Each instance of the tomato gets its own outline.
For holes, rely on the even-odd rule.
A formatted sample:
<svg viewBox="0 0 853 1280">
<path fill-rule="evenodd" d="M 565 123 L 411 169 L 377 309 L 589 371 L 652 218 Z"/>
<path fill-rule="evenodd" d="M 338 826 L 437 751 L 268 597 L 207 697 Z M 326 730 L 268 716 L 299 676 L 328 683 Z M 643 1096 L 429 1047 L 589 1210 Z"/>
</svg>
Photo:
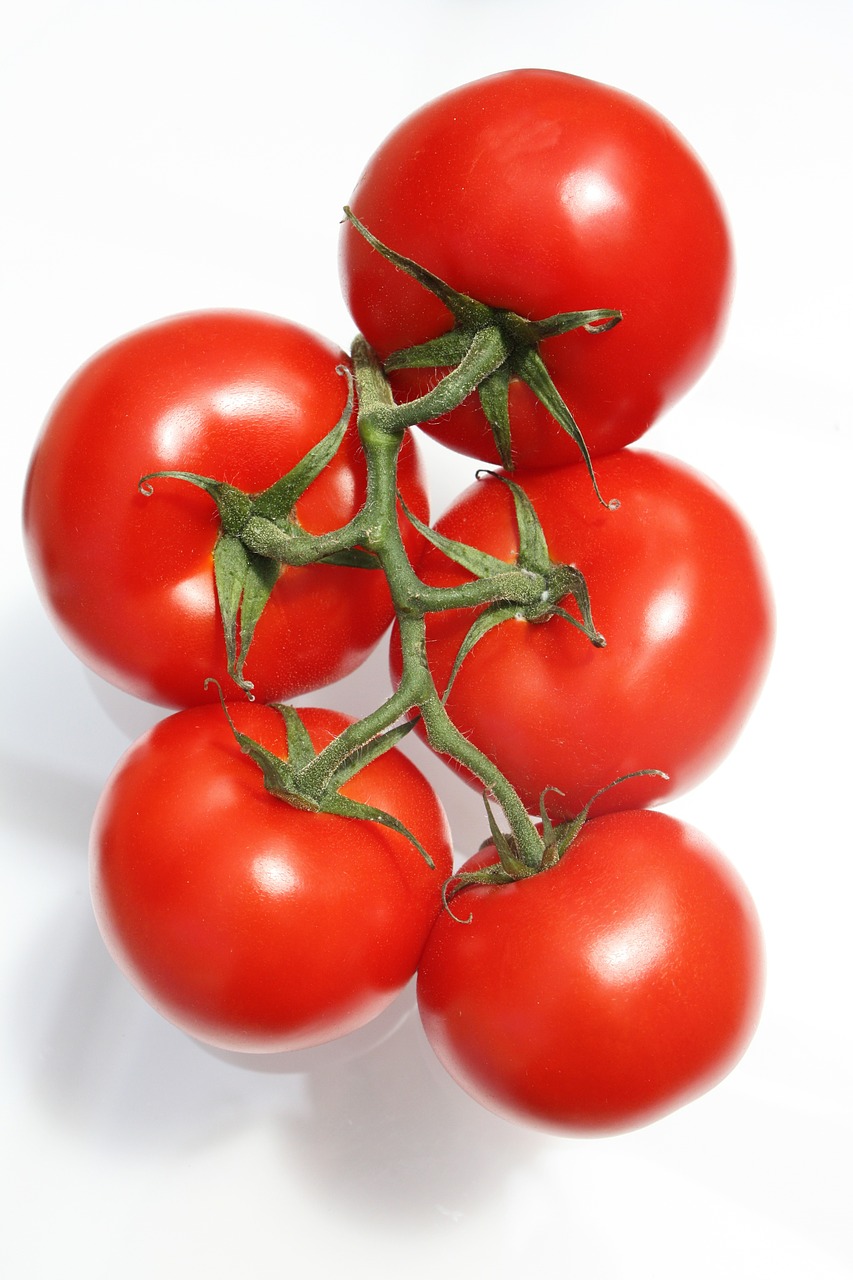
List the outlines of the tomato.
<svg viewBox="0 0 853 1280">
<path fill-rule="evenodd" d="M 300 1048 L 332 1039 L 364 1024 L 388 1004 L 413 975 L 452 863 L 449 835 L 442 808 L 426 779 L 396 748 L 366 766 L 341 791 L 397 816 L 432 856 L 434 870 L 404 836 L 377 823 L 298 809 L 268 793 L 259 767 L 242 752 L 219 705 L 182 710 L 163 720 L 130 749 L 109 782 L 96 811 L 91 844 L 91 883 L 97 921 L 109 948 L 121 968 L 151 1004 L 189 1034 L 222 1047 L 256 1052 Z M 283 758 L 287 755 L 284 723 L 275 708 L 241 702 L 230 709 L 237 728 Z M 350 721 L 338 712 L 301 708 L 300 715 L 318 751 Z"/>
<path fill-rule="evenodd" d="M 423 954 L 418 977 L 418 1004 L 428 1039 L 440 1060 L 458 1083 L 480 1103 L 499 1114 L 581 1134 L 622 1130 L 642 1125 L 669 1112 L 716 1083 L 737 1062 L 755 1028 L 763 989 L 763 958 L 759 926 L 750 895 L 733 870 L 701 834 L 664 813 L 643 810 L 609 814 L 590 820 L 560 861 L 549 870 L 509 885 L 468 888 L 450 903 L 457 919 L 445 912 L 436 921 Z M 467 864 L 471 868 L 498 860 L 492 846 Z"/>
<path fill-rule="evenodd" d="M 149 498 L 138 491 L 140 478 L 153 471 L 178 470 L 224 480 L 248 492 L 262 491 L 291 469 L 339 421 L 347 401 L 347 380 L 336 370 L 348 360 L 335 345 L 288 321 L 252 313 L 208 312 L 172 317 L 126 336 L 99 353 L 72 378 L 52 408 L 34 454 L 27 485 L 24 514 L 27 548 L 35 579 L 56 625 L 71 649 L 97 673 L 135 695 L 168 706 L 189 706 L 217 695 L 202 688 L 206 676 L 229 682 L 211 562 L 219 525 L 214 499 L 182 480 L 158 479 Z M 381 571 L 316 564 L 282 571 L 255 632 L 245 669 L 260 701 L 286 699 L 345 676 L 365 658 L 392 619 L 390 596 Z M 308 532 L 320 533 L 340 527 L 358 511 L 365 493 L 366 471 L 354 419 L 336 456 L 296 503 L 296 517 Z M 426 512 L 424 489 L 415 452 L 407 446 L 400 460 L 400 484 L 407 501 Z"/>
<path fill-rule="evenodd" d="M 658 769 L 670 778 L 635 778 L 608 791 L 595 803 L 595 810 L 642 807 L 674 797 L 710 772 L 729 749 L 751 709 L 766 671 L 772 646 L 773 612 L 766 572 L 753 536 L 729 501 L 699 473 L 660 455 L 628 449 L 598 460 L 596 471 L 603 494 L 622 503 L 615 511 L 596 502 L 584 465 L 514 475 L 539 515 L 552 560 L 574 564 L 586 577 L 595 624 L 607 643 L 598 649 L 577 629 L 558 615 L 537 623 L 513 618 L 487 632 L 463 660 L 445 705 L 454 722 L 504 773 L 531 812 L 537 812 L 544 788 L 560 788 L 548 797 L 549 813 L 560 820 L 580 811 L 595 792 L 634 770 Z M 514 562 L 518 546 L 514 505 L 506 485 L 486 477 L 460 495 L 434 527 L 452 539 L 470 542 L 503 560 Z M 427 656 L 439 691 L 445 690 L 456 655 L 476 613 L 457 610 L 427 617 Z M 431 545 L 418 568 L 423 579 L 436 586 L 457 584 L 469 576 Z M 391 656 L 395 675 L 401 670 L 396 644 Z"/>
<path fill-rule="evenodd" d="M 556 71 L 512 70 L 457 88 L 416 111 L 390 134 L 367 164 L 350 201 L 354 213 L 378 239 L 476 300 L 537 320 L 558 313 L 599 308 L 622 309 L 623 321 L 607 335 L 576 331 L 544 340 L 540 354 L 594 455 L 611 451 L 637 439 L 702 373 L 718 344 L 732 288 L 732 251 L 721 203 L 700 163 L 680 135 L 653 109 L 614 88 Z M 381 356 L 435 337 L 451 328 L 450 312 L 430 293 L 386 261 L 347 223 L 342 231 L 341 266 L 344 293 L 357 326 Z M 522 468 L 576 462 L 577 447 L 549 416 L 527 386 L 516 380 L 509 389 L 515 463 Z M 460 451 L 491 462 L 499 459 L 475 395 L 457 410 L 424 426 L 431 435 Z M 434 373 L 395 373 L 391 381 L 402 398 L 410 398 L 435 382 Z"/>
</svg>

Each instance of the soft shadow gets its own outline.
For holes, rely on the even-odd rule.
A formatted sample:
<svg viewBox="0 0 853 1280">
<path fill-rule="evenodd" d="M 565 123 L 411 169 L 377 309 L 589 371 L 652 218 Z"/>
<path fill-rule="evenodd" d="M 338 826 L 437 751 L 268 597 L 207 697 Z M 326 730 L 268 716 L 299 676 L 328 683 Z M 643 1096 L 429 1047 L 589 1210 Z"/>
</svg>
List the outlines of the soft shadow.
<svg viewBox="0 0 853 1280">
<path fill-rule="evenodd" d="M 396 1033 L 408 1016 L 411 998 L 407 989 L 368 1024 L 347 1035 L 306 1049 L 269 1053 L 246 1053 L 220 1048 L 198 1041 L 200 1049 L 228 1066 L 251 1073 L 270 1074 L 309 1074 L 319 1070 L 342 1070 L 353 1060 L 375 1051 Z"/>
<path fill-rule="evenodd" d="M 129 743 L 134 741 L 160 720 L 170 714 L 172 709 L 143 701 L 110 684 L 85 668 L 85 679 L 94 701 L 109 721 Z"/>
<path fill-rule="evenodd" d="M 0 793 L 4 823 L 10 843 L 17 842 L 22 853 L 31 854 L 33 842 L 69 849 L 84 858 L 87 852 L 90 825 L 99 794 L 98 785 L 49 766 L 13 758 L 3 751 L 0 755 Z"/>
<path fill-rule="evenodd" d="M 386 1229 L 403 1231 L 438 1220 L 460 1220 L 502 1195 L 509 1181 L 542 1150 L 548 1139 L 541 1134 L 508 1124 L 481 1108 L 461 1091 L 438 1064 L 423 1034 L 411 991 L 406 1016 L 396 1030 L 375 1050 L 344 1064 L 316 1068 L 307 1078 L 308 1108 L 282 1125 L 282 1140 L 292 1154 L 296 1143 L 298 1165 L 317 1185 L 319 1194 L 359 1220 L 371 1219 Z"/>
<path fill-rule="evenodd" d="M 305 1087 L 301 1075 L 253 1075 L 200 1051 L 199 1046 L 152 1010 L 125 980 L 107 953 L 93 919 L 87 894 L 69 895 L 57 915 L 46 923 L 44 936 L 34 938 L 30 956 L 12 980 L 18 997 L 11 1013 L 9 1045 L 40 1104 L 56 1121 L 96 1146 L 129 1150 L 141 1157 L 206 1145 L 239 1127 L 274 1116 L 280 1119 L 305 1107 Z"/>
<path fill-rule="evenodd" d="M 11 758 L 40 762 L 48 769 L 106 778 L 127 745 L 167 712 L 115 690 L 90 672 L 63 643 L 35 602 L 20 602 L 15 629 L 0 633 L 0 665 L 11 675 L 0 732 L 0 747 Z"/>
<path fill-rule="evenodd" d="M 280 1134 L 282 1171 L 298 1169 L 300 1179 L 316 1183 L 316 1194 L 362 1221 L 367 1214 L 387 1228 L 402 1230 L 440 1220 L 450 1224 L 497 1198 L 549 1139 L 491 1116 L 458 1089 L 435 1060 L 420 1028 L 411 987 L 373 1023 L 345 1039 L 290 1055 L 237 1055 L 200 1046 L 150 1009 L 118 971 L 102 943 L 85 897 L 70 895 L 13 979 L 18 998 L 9 1020 L 17 1067 L 50 1117 L 96 1147 L 129 1151 L 137 1158 L 153 1158 L 219 1143 L 258 1123 Z"/>
</svg>

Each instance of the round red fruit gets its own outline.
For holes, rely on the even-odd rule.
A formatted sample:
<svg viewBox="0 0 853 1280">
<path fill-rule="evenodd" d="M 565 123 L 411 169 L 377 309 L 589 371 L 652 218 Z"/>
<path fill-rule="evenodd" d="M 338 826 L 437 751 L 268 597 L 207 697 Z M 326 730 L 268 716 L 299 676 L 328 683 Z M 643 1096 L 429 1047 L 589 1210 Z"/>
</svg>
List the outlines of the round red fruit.
<svg viewBox="0 0 853 1280">
<path fill-rule="evenodd" d="M 574 1134 L 606 1133 L 638 1127 L 664 1115 L 716 1084 L 741 1056 L 755 1028 L 763 990 L 763 957 L 759 926 L 751 898 L 737 875 L 702 835 L 669 816 L 654 811 L 628 811 L 590 820 L 555 867 L 509 885 L 468 887 L 450 902 L 457 919 L 443 911 L 432 930 L 418 973 L 418 1002 L 426 1033 L 439 1059 L 459 1084 L 481 1104 L 503 1116 Z M 468 863 L 469 870 L 498 860 L 492 846 Z"/>
<path fill-rule="evenodd" d="M 201 312 L 172 317 L 130 334 L 102 350 L 71 379 L 52 408 L 35 451 L 26 488 L 24 519 L 27 548 L 36 583 L 58 630 L 76 654 L 98 674 L 136 696 L 167 706 L 190 706 L 217 696 L 203 687 L 208 676 L 228 686 L 226 655 L 214 581 L 213 553 L 219 529 L 216 505 L 208 494 L 180 479 L 156 479 L 151 497 L 139 491 L 140 478 L 156 471 L 176 470 L 224 481 L 248 493 L 261 492 L 291 470 L 337 423 L 346 407 L 348 384 L 340 370 L 350 362 L 342 350 L 308 330 L 281 319 L 245 312 Z M 260 701 L 284 700 L 342 678 L 364 660 L 394 616 L 383 574 L 350 566 L 314 565 L 282 570 L 255 631 L 244 672 Z M 343 526 L 360 509 L 366 490 L 366 469 L 354 417 L 332 462 L 295 503 L 295 518 L 306 532 L 320 534 Z M 425 492 L 412 442 L 407 440 L 400 462 L 400 487 L 408 502 L 426 512 Z"/>
<path fill-rule="evenodd" d="M 604 335 L 577 330 L 543 340 L 540 354 L 594 455 L 609 452 L 635 440 L 701 375 L 716 349 L 728 310 L 733 272 L 730 238 L 719 198 L 699 160 L 678 132 L 650 106 L 612 87 L 557 71 L 521 69 L 505 72 L 456 88 L 413 113 L 376 149 L 349 202 L 358 219 L 385 245 L 420 264 L 461 293 L 532 321 L 567 312 L 606 308 L 622 311 L 622 323 Z M 382 356 L 432 339 L 452 328 L 451 314 L 437 298 L 376 253 L 348 223 L 341 236 L 343 289 L 357 326 Z M 509 385 L 514 464 L 522 468 L 565 464 L 578 460 L 577 448 L 521 380 Z M 475 394 L 458 409 L 424 427 L 430 434 L 459 451 L 491 462 L 500 460 Z M 434 373 L 405 371 L 391 376 L 398 394 L 410 399 L 435 382 Z"/>
<path fill-rule="evenodd" d="M 772 647 L 773 611 L 767 576 L 756 542 L 739 513 L 713 484 L 688 467 L 660 455 L 627 449 L 598 460 L 595 472 L 604 495 L 621 503 L 614 511 L 597 502 L 584 465 L 515 475 L 539 517 L 552 560 L 576 566 L 585 575 L 595 624 L 607 643 L 601 649 L 558 614 L 539 622 L 512 617 L 486 633 L 464 658 L 445 704 L 456 725 L 506 776 L 534 814 L 547 787 L 549 812 L 558 820 L 578 813 L 596 791 L 637 770 L 660 770 L 669 777 L 637 777 L 609 790 L 595 802 L 594 812 L 651 805 L 691 788 L 712 770 L 732 746 L 752 708 L 766 672 Z M 487 475 L 461 495 L 436 524 L 437 531 L 514 564 L 518 551 L 517 519 L 508 486 Z M 476 610 L 456 610 L 427 617 L 427 656 L 438 690 L 443 692 Z M 418 566 L 420 574 L 434 586 L 455 585 L 471 576 L 431 545 Z M 400 673 L 397 643 L 392 648 L 393 671 Z M 568 596 L 561 605 L 571 611 L 575 606 Z"/>
<path fill-rule="evenodd" d="M 420 842 L 434 863 L 432 869 L 407 837 L 379 823 L 298 809 L 266 791 L 262 771 L 240 748 L 219 705 L 180 710 L 159 723 L 130 749 L 110 780 L 97 808 L 91 843 L 91 885 L 96 917 L 110 952 L 130 980 L 156 1009 L 186 1032 L 215 1046 L 244 1051 L 276 1051 L 314 1046 L 362 1026 L 384 1009 L 414 974 L 426 936 L 440 906 L 441 887 L 452 869 L 449 833 L 441 806 L 423 775 L 395 748 L 372 762 L 342 788 L 343 794 L 393 814 Z M 285 724 L 277 709 L 242 702 L 230 708 L 237 729 L 284 759 L 287 755 Z M 350 722 L 338 712 L 301 708 L 299 714 L 318 751 Z"/>
</svg>

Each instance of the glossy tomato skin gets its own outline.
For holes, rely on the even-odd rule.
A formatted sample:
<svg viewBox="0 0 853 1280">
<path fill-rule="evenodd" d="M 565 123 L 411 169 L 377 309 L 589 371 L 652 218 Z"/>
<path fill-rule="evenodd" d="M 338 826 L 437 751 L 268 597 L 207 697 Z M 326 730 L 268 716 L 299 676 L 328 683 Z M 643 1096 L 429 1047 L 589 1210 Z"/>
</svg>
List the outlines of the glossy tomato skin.
<svg viewBox="0 0 853 1280">
<path fill-rule="evenodd" d="M 515 475 L 541 520 L 552 559 L 576 565 L 586 577 L 596 624 L 607 645 L 596 649 L 577 628 L 556 616 L 544 623 L 512 619 L 487 633 L 463 661 L 446 703 L 449 714 L 471 741 L 496 763 L 535 814 L 544 788 L 560 788 L 548 796 L 549 813 L 561 820 L 579 812 L 599 789 L 636 770 L 658 769 L 669 778 L 635 778 L 609 790 L 595 803 L 594 812 L 641 807 L 675 797 L 705 777 L 726 754 L 749 714 L 765 676 L 772 646 L 773 610 L 766 572 L 756 542 L 738 512 L 714 485 L 694 471 L 661 455 L 630 449 L 600 459 L 595 471 L 604 496 L 620 500 L 619 510 L 608 510 L 596 501 L 584 466 Z M 518 550 L 514 508 L 508 489 L 493 478 L 484 478 L 462 494 L 435 525 L 443 533 L 513 563 Z M 428 657 L 438 688 L 444 690 L 457 652 L 475 614 L 471 611 L 455 611 L 427 618 Z M 438 586 L 463 581 L 466 575 L 432 546 L 419 564 L 422 577 Z M 392 645 L 392 668 L 399 673 L 399 651 Z"/>
<path fill-rule="evenodd" d="M 468 888 L 451 902 L 458 920 L 445 913 L 438 917 L 423 954 L 418 977 L 418 1004 L 429 1042 L 451 1076 L 482 1105 L 506 1117 L 580 1135 L 612 1132 L 638 1127 L 664 1115 L 716 1084 L 742 1055 L 757 1022 L 763 987 L 763 949 L 755 908 L 740 878 L 702 835 L 667 815 L 653 811 L 629 811 L 592 818 L 556 867 L 510 886 Z M 490 847 L 467 864 L 473 867 L 498 860 Z"/>
<path fill-rule="evenodd" d="M 214 501 L 199 489 L 176 479 L 155 479 L 150 498 L 137 491 L 141 476 L 157 470 L 180 470 L 226 481 L 248 492 L 261 491 L 288 471 L 338 422 L 346 404 L 345 353 L 321 337 L 285 320 L 246 312 L 201 312 L 170 318 L 128 335 L 101 351 L 70 380 L 49 414 L 31 464 L 24 505 L 26 544 L 36 583 L 57 628 L 75 653 L 101 676 L 137 696 L 167 706 L 187 706 L 217 697 L 215 689 L 203 690 L 207 676 L 229 685 L 211 565 L 219 524 Z M 285 568 L 256 630 L 245 671 L 261 701 L 287 699 L 345 676 L 365 658 L 392 619 L 390 599 L 382 573 L 343 567 Z M 338 527 L 355 514 L 365 495 L 366 470 L 354 420 L 334 460 L 298 501 L 295 514 L 308 532 L 319 533 Z M 423 481 L 410 441 L 400 461 L 401 489 L 418 508 L 426 510 Z"/>
<path fill-rule="evenodd" d="M 717 346 L 728 310 L 733 273 L 731 244 L 721 203 L 703 168 L 681 136 L 649 106 L 609 86 L 552 70 L 511 70 L 455 89 L 412 114 L 379 146 L 359 180 L 350 202 L 355 214 L 382 242 L 423 265 L 461 292 L 531 319 L 582 309 L 613 308 L 623 311 L 623 323 L 605 336 L 578 331 L 545 340 L 540 351 L 594 455 L 610 451 L 636 440 L 702 373 Z M 343 289 L 357 327 L 382 355 L 427 340 L 452 327 L 449 312 L 436 299 L 374 252 L 348 224 L 340 242 Z M 511 386 L 511 415 L 516 466 L 550 466 L 577 461 L 577 449 L 521 383 Z M 425 430 L 458 451 L 489 461 L 499 460 L 475 397 Z M 408 398 L 428 385 L 429 375 L 394 374 L 397 391 Z"/>
<path fill-rule="evenodd" d="M 424 776 L 396 749 L 384 754 L 344 787 L 344 793 L 394 813 L 420 840 L 435 862 L 433 871 L 406 838 L 375 823 L 298 810 L 266 792 L 259 768 L 239 749 L 220 706 L 203 706 L 174 713 L 141 738 L 120 762 L 98 805 L 91 839 L 91 885 L 96 918 L 110 952 L 127 976 L 154 1007 L 189 1034 L 219 1047 L 245 1051 L 275 1051 L 306 1047 L 335 1038 L 364 1024 L 385 1008 L 413 975 L 452 863 L 449 834 L 442 808 Z M 281 756 L 287 756 L 283 722 L 274 708 L 242 703 L 230 708 L 238 728 Z M 349 722 L 341 713 L 304 707 L 300 714 L 318 750 Z"/>
</svg>

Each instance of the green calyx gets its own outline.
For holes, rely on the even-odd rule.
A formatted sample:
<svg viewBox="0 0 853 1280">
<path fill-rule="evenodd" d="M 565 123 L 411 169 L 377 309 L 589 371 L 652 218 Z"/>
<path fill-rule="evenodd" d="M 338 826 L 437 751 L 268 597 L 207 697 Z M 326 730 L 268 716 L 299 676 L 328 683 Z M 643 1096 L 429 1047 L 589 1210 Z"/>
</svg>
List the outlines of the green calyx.
<svg viewBox="0 0 853 1280">
<path fill-rule="evenodd" d="M 340 790 L 356 773 L 395 745 L 414 728 L 415 720 L 406 721 L 377 735 L 348 754 L 331 774 L 322 775 L 322 786 L 310 785 L 310 767 L 319 757 L 296 708 L 285 704 L 272 704 L 284 721 L 287 740 L 287 758 L 280 757 L 237 729 L 220 688 L 220 700 L 233 735 L 240 748 L 261 770 L 266 790 L 275 797 L 299 809 L 370 821 L 382 825 L 404 837 L 415 847 L 430 867 L 434 866 L 432 858 L 417 837 L 395 816 L 378 808 L 343 795 Z"/>
<path fill-rule="evenodd" d="M 348 207 L 343 211 L 354 228 L 378 253 L 437 297 L 453 316 L 454 326 L 446 333 L 424 343 L 392 353 L 384 363 L 386 372 L 417 368 L 459 369 L 478 347 L 493 354 L 492 368 L 486 368 L 476 384 L 481 407 L 489 424 L 504 469 L 513 470 L 512 436 L 509 409 L 509 387 L 514 379 L 526 383 L 563 431 L 574 440 L 590 475 L 598 499 L 605 504 L 595 482 L 590 455 L 575 418 L 558 391 L 538 350 L 544 340 L 580 329 L 593 334 L 606 333 L 623 319 L 620 311 L 607 308 L 561 313 L 532 321 L 508 310 L 489 306 L 459 292 L 424 267 L 380 242 Z M 438 408 L 435 413 L 427 413 L 421 397 L 419 422 L 446 410 Z"/>
<path fill-rule="evenodd" d="M 444 888 L 444 901 L 449 911 L 449 902 L 466 889 L 476 886 L 496 887 L 513 883 L 547 871 L 559 863 L 575 841 L 589 818 L 591 809 L 597 799 L 611 789 L 632 778 L 650 776 L 666 779 L 668 775 L 660 770 L 649 769 L 632 772 L 622 776 L 596 791 L 577 815 L 555 826 L 547 813 L 546 796 L 551 791 L 562 794 L 557 787 L 547 788 L 540 797 L 540 821 L 538 829 L 538 843 L 531 858 L 529 848 L 522 849 L 513 833 L 503 832 L 498 826 L 486 794 L 483 797 L 490 829 L 490 837 L 483 847 L 493 846 L 498 856 L 497 861 L 472 871 L 460 871 L 448 880 Z"/>
<path fill-rule="evenodd" d="M 453 410 L 477 390 L 507 466 L 511 466 L 507 391 L 513 378 L 523 378 L 578 444 L 600 501 L 585 443 L 545 368 L 537 348 L 547 338 L 579 327 L 601 333 L 619 320 L 617 311 L 577 312 L 534 321 L 487 306 L 458 293 L 420 267 L 386 249 L 348 212 L 353 225 L 398 268 L 409 272 L 448 306 L 457 324 L 437 341 L 392 357 L 384 366 L 360 334 L 352 346 L 352 367 L 338 370 L 349 380 L 347 403 L 340 420 L 290 471 L 262 492 L 245 492 L 221 480 L 185 471 L 152 471 L 139 482 L 140 493 L 152 495 L 155 480 L 177 481 L 201 488 L 215 504 L 221 525 L 211 559 L 230 676 L 249 700 L 254 686 L 244 673 L 255 630 L 283 571 L 307 565 L 338 565 L 381 571 L 387 584 L 400 635 L 402 673 L 396 688 L 383 704 L 346 728 L 317 752 L 295 708 L 274 703 L 286 726 L 287 752 L 283 759 L 237 729 L 220 688 L 220 697 L 235 740 L 261 771 L 267 791 L 296 808 L 379 823 L 405 837 L 432 866 L 424 846 L 394 815 L 346 796 L 342 790 L 357 772 L 400 741 L 419 720 L 434 751 L 455 760 L 476 778 L 504 815 L 510 832 L 502 833 L 487 802 L 491 839 L 499 855 L 495 865 L 451 878 L 445 889 L 446 902 L 468 884 L 504 884 L 542 872 L 561 858 L 587 816 L 589 806 L 573 823 L 552 827 L 543 804 L 540 824 L 529 815 L 517 791 L 494 763 L 458 728 L 447 708 L 448 694 L 469 653 L 490 630 L 516 619 L 534 625 L 569 622 L 597 649 L 606 643 L 594 623 L 587 582 L 578 567 L 551 559 L 543 527 L 522 485 L 503 473 L 480 472 L 487 483 L 503 483 L 512 497 L 518 536 L 517 557 L 509 562 L 438 533 L 408 509 L 397 488 L 397 467 L 407 428 Z M 360 510 L 340 528 L 314 535 L 300 525 L 297 501 L 335 456 L 351 423 L 358 432 L 366 466 L 366 497 Z M 427 616 L 450 609 L 475 611 L 443 691 L 437 688 L 428 660 Z M 405 521 L 470 576 L 456 586 L 434 586 L 423 580 L 410 559 L 402 531 Z M 433 365 L 442 374 L 423 396 L 397 404 L 387 376 L 388 369 Z"/>
<path fill-rule="evenodd" d="M 508 487 L 513 500 L 518 531 L 519 550 L 515 564 L 511 565 L 487 553 L 444 536 L 423 523 L 406 510 L 407 517 L 431 544 L 468 571 L 491 591 L 491 601 L 473 621 L 460 647 L 443 694 L 445 702 L 464 660 L 474 647 L 490 630 L 512 619 L 542 624 L 557 616 L 577 627 L 595 647 L 605 647 L 606 641 L 593 622 L 589 593 L 583 573 L 574 566 L 552 561 L 538 515 L 523 489 L 509 477 L 482 470 L 477 476 L 495 479 Z M 579 616 L 569 612 L 562 603 L 568 596 L 574 600 Z M 451 607 L 451 592 L 445 591 L 444 607 Z"/>
<path fill-rule="evenodd" d="M 204 490 L 217 506 L 221 527 L 213 552 L 214 579 L 224 634 L 229 675 L 250 698 L 253 685 L 244 675 L 244 668 L 256 626 L 284 566 L 296 567 L 318 562 L 376 568 L 376 559 L 354 544 L 349 528 L 326 535 L 312 536 L 301 527 L 295 509 L 297 501 L 338 452 L 353 414 L 354 398 L 352 374 L 342 366 L 339 372 L 348 379 L 348 395 L 344 412 L 336 424 L 290 471 L 262 492 L 249 494 L 216 479 L 188 472 L 166 470 L 149 473 L 139 481 L 139 491 L 146 496 L 153 494 L 153 479 L 176 479 Z"/>
</svg>

